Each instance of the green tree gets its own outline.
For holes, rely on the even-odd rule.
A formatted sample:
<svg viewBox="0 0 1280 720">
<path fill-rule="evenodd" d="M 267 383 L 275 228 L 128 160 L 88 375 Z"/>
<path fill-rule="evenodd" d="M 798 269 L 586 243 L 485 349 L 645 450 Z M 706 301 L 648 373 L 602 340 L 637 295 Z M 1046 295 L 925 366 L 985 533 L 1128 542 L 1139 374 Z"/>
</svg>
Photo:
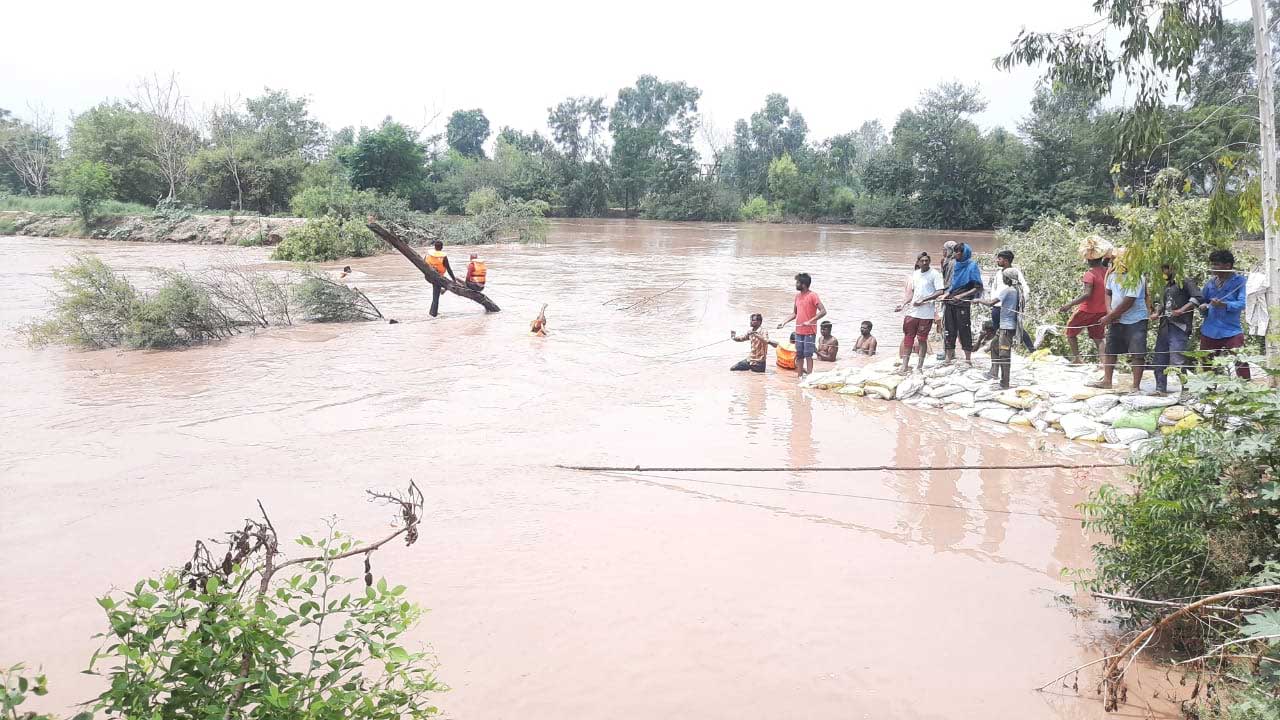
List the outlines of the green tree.
<svg viewBox="0 0 1280 720">
<path fill-rule="evenodd" d="M 651 75 L 642 75 L 634 86 L 621 89 L 610 113 L 609 125 L 613 136 L 612 164 L 616 189 L 621 193 L 624 206 L 629 212 L 648 192 L 667 193 L 679 190 L 696 175 L 698 155 L 693 146 L 693 136 L 697 123 L 697 104 L 701 91 L 682 82 L 664 82 Z"/>
<path fill-rule="evenodd" d="M 112 187 L 111 176 L 105 164 L 85 160 L 67 166 L 57 180 L 57 187 L 59 191 L 76 199 L 79 214 L 86 229 L 92 224 L 94 214 L 103 201 L 110 198 Z"/>
<path fill-rule="evenodd" d="M 342 152 L 339 158 L 350 174 L 352 184 L 359 189 L 372 189 L 411 198 L 419 192 L 426 176 L 426 148 L 418 139 L 417 134 L 404 125 L 387 118 L 376 131 L 363 127 L 355 144 Z"/>
<path fill-rule="evenodd" d="M 167 189 L 165 181 L 147 150 L 148 134 L 148 120 L 144 115 L 119 102 L 104 102 L 74 117 L 68 136 L 69 162 L 77 165 L 82 162 L 103 163 L 111 177 L 111 196 L 118 200 L 148 204 L 153 204 L 163 197 Z"/>
<path fill-rule="evenodd" d="M 448 119 L 446 134 L 448 147 L 468 158 L 485 158 L 483 146 L 490 134 L 490 125 L 489 121 L 481 109 L 456 110 Z"/>
<path fill-rule="evenodd" d="M 784 154 L 770 163 L 768 170 L 768 186 L 770 199 L 779 204 L 787 215 L 803 215 L 807 209 L 804 196 L 806 190 L 804 180 L 796 164 L 788 153 Z"/>
<path fill-rule="evenodd" d="M 549 109 L 548 122 L 557 150 L 553 162 L 558 192 L 568 214 L 572 216 L 589 216 L 603 214 L 608 208 L 610 169 L 607 163 L 607 154 L 601 140 L 609 112 L 602 98 L 577 97 L 568 99 Z"/>
<path fill-rule="evenodd" d="M 986 147 L 981 132 L 968 117 L 984 109 L 986 105 L 976 88 L 952 82 L 924 92 L 916 108 L 904 111 L 895 124 L 892 143 L 901 160 L 914 168 L 914 194 L 917 198 L 918 218 L 927 227 L 954 228 L 990 227 L 993 220 L 993 192 L 986 169 Z"/>
<path fill-rule="evenodd" d="M 780 94 L 775 93 L 768 96 L 763 108 L 750 116 L 750 120 L 738 120 L 734 127 L 733 151 L 734 183 L 744 196 L 765 194 L 767 190 L 769 165 L 776 158 L 788 153 L 793 159 L 800 158 L 805 151 L 807 124 L 799 111 L 791 108 L 788 99 Z"/>
</svg>

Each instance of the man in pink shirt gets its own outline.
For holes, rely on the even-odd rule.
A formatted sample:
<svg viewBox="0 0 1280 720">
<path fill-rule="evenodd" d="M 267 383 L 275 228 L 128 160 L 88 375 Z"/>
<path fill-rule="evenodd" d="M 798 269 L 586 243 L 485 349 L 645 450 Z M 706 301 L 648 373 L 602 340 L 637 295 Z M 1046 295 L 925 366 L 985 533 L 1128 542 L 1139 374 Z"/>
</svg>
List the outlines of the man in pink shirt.
<svg viewBox="0 0 1280 720">
<path fill-rule="evenodd" d="M 810 291 L 811 277 L 806 273 L 801 273 L 795 276 L 797 293 L 794 303 L 793 312 L 788 318 L 778 325 L 779 330 L 794 319 L 796 323 L 796 367 L 798 378 L 812 372 L 818 325 L 818 321 L 826 315 L 826 310 L 816 293 Z"/>
</svg>

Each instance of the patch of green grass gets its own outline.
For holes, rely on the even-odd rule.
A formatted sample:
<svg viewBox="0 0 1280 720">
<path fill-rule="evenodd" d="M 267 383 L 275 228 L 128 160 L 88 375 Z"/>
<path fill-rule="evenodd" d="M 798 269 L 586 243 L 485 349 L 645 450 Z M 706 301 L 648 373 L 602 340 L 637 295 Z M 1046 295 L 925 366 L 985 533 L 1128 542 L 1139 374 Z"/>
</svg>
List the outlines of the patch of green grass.
<svg viewBox="0 0 1280 720">
<path fill-rule="evenodd" d="M 18 228 L 17 224 L 14 220 L 7 218 L 0 218 L 0 235 L 11 235 L 15 234 Z"/>
<path fill-rule="evenodd" d="M 79 211 L 76 199 L 69 196 L 56 195 L 36 196 L 0 195 L 0 210 L 13 210 L 54 215 L 77 215 Z M 153 209 L 144 205 L 113 200 L 103 202 L 95 211 L 100 215 L 117 215 L 150 214 Z"/>
<path fill-rule="evenodd" d="M 259 247 L 267 244 L 268 240 L 268 234 L 264 231 L 259 231 L 254 234 L 242 237 L 235 244 L 242 247 Z"/>
</svg>

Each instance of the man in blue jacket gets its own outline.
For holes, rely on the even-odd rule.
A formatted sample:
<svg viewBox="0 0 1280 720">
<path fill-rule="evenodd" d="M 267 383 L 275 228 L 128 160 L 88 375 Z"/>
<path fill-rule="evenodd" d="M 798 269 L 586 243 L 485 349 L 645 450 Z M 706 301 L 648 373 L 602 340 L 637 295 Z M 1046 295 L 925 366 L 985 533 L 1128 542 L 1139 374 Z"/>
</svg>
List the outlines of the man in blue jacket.
<svg viewBox="0 0 1280 720">
<path fill-rule="evenodd" d="M 1208 312 L 1201 328 L 1200 350 L 1213 352 L 1214 357 L 1244 347 L 1244 334 L 1240 316 L 1246 304 L 1246 277 L 1234 271 L 1234 254 L 1229 250 L 1215 250 L 1210 255 L 1211 276 L 1204 286 L 1199 300 Z M 1251 376 L 1247 363 L 1236 363 L 1237 376 L 1249 380 Z"/>
</svg>

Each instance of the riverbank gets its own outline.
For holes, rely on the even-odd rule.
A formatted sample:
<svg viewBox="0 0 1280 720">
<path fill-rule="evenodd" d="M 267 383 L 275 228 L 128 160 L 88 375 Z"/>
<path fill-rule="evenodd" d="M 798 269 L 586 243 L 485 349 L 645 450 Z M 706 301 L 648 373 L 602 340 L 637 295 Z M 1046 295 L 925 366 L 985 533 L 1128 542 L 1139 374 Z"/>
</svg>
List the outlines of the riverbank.
<svg viewBox="0 0 1280 720">
<path fill-rule="evenodd" d="M 77 217 L 24 211 L 0 211 L 0 235 L 94 239 L 141 242 L 255 246 L 277 244 L 289 229 L 300 226 L 307 221 L 302 218 L 293 218 L 217 215 L 203 215 L 180 213 L 141 215 L 114 215 L 101 217 L 87 230 Z"/>
<path fill-rule="evenodd" d="M 1170 378 L 1171 395 L 1159 396 L 1149 395 L 1150 387 L 1125 389 L 1119 382 L 1113 389 L 1100 389 L 1087 386 L 1100 375 L 1095 367 L 1070 365 L 1064 357 L 1037 354 L 1013 357 L 1010 389 L 1001 389 L 987 374 L 988 363 L 975 368 L 958 363 L 942 364 L 930 358 L 923 372 L 915 371 L 908 375 L 897 374 L 894 360 L 889 359 L 866 366 L 840 368 L 813 374 L 801 382 L 802 387 L 825 390 L 849 397 L 899 401 L 924 410 L 943 411 L 981 423 L 1011 427 L 1047 434 L 1061 434 L 1074 441 L 1123 450 L 1139 451 L 1158 434 L 1165 434 L 1196 426 L 1202 418 L 1193 408 L 1183 403 L 1178 378 Z"/>
</svg>

